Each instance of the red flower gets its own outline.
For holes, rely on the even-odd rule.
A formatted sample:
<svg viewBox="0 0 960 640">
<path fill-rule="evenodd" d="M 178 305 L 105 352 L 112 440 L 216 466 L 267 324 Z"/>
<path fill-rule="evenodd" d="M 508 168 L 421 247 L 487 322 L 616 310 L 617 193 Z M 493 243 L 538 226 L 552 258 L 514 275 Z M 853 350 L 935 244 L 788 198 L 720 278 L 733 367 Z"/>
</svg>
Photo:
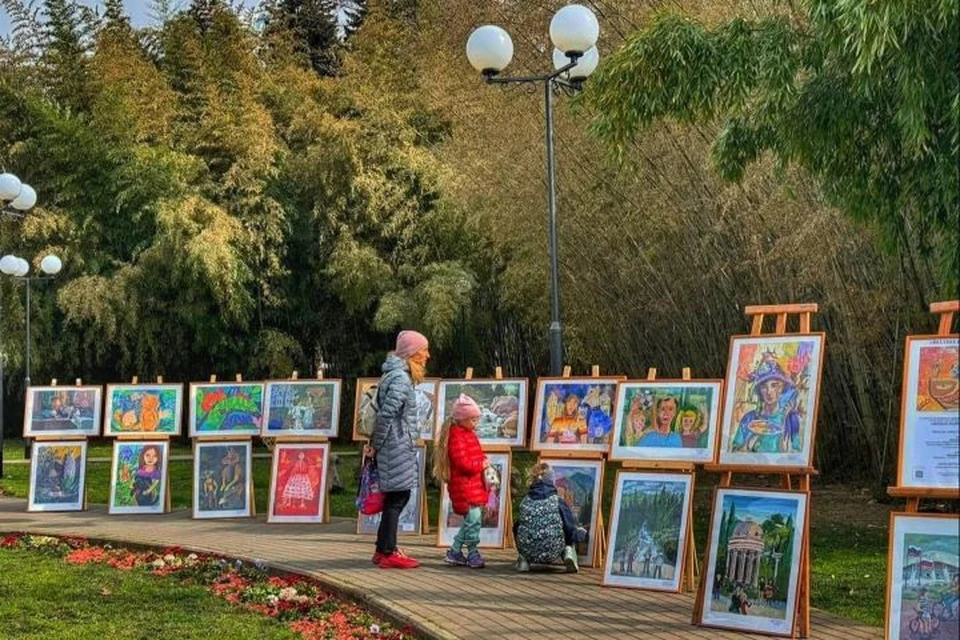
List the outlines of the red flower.
<svg viewBox="0 0 960 640">
<path fill-rule="evenodd" d="M 100 547 L 88 547 L 75 549 L 68 554 L 65 558 L 66 562 L 72 564 L 80 564 L 101 563 L 107 561 L 110 557 L 107 551 Z"/>
<path fill-rule="evenodd" d="M 4 548 L 8 548 L 16 546 L 23 535 L 23 533 L 14 533 L 5 537 L 0 543 L 0 547 Z"/>
</svg>

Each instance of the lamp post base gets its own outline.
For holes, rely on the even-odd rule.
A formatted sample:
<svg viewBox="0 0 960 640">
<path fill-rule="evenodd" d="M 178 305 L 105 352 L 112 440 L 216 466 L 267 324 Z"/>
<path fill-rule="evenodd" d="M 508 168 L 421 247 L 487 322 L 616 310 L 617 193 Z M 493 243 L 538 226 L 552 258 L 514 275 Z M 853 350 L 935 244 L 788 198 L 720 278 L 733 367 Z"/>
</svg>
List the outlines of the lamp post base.
<svg viewBox="0 0 960 640">
<path fill-rule="evenodd" d="M 562 327 L 559 321 L 554 320 L 550 325 L 549 330 L 550 358 L 550 367 L 552 376 L 560 376 L 562 372 L 563 362 L 563 350 Z"/>
</svg>

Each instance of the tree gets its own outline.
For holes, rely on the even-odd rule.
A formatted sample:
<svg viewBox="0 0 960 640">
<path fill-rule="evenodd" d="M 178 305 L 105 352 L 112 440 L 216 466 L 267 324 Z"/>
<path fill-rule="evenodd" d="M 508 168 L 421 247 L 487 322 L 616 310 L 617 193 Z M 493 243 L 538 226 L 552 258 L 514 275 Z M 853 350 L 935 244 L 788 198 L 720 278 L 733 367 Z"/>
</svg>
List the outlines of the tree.
<svg viewBox="0 0 960 640">
<path fill-rule="evenodd" d="M 796 164 L 815 177 L 827 199 L 856 220 L 874 221 L 887 240 L 906 254 L 933 255 L 939 266 L 935 288 L 942 294 L 956 296 L 960 268 L 960 201 L 955 169 L 960 163 L 960 82 L 960 51 L 955 38 L 960 29 L 960 7 L 954 2 L 892 2 L 809 0 L 802 15 L 778 15 L 750 20 L 737 17 L 706 28 L 688 17 L 664 14 L 636 33 L 601 66 L 584 98 L 598 111 L 592 130 L 622 156 L 628 142 L 653 122 L 671 118 L 687 123 L 724 122 L 713 144 L 713 163 L 725 180 L 742 181 L 748 167 L 770 153 L 784 166 Z M 911 273 L 921 291 L 927 289 L 926 275 L 912 258 Z"/>
<path fill-rule="evenodd" d="M 332 0 L 275 0 L 267 5 L 267 15 L 266 32 L 268 36 L 284 35 L 292 40 L 308 61 L 311 68 L 322 76 L 334 76 L 339 67 L 338 48 L 339 44 L 337 16 L 339 3 Z M 358 13 L 354 17 L 362 19 L 362 15 Z"/>
</svg>

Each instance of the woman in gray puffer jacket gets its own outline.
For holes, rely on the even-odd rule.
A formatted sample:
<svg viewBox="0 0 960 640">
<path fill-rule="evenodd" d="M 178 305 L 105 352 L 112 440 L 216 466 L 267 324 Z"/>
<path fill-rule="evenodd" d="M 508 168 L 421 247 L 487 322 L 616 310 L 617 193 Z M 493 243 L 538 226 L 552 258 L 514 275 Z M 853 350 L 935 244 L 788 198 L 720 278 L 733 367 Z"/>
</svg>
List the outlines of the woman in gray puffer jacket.
<svg viewBox="0 0 960 640">
<path fill-rule="evenodd" d="M 398 335 L 395 350 L 389 354 L 382 366 L 383 373 L 378 384 L 377 395 L 379 410 L 370 445 L 376 458 L 380 479 L 380 489 L 384 495 L 384 505 L 379 526 L 373 562 L 382 568 L 416 568 L 420 563 L 397 549 L 397 531 L 400 515 L 410 498 L 412 489 L 417 486 L 421 474 L 418 466 L 416 442 L 419 438 L 418 414 L 415 387 L 425 376 L 426 364 L 430 356 L 428 339 L 416 331 L 401 331 Z"/>
</svg>

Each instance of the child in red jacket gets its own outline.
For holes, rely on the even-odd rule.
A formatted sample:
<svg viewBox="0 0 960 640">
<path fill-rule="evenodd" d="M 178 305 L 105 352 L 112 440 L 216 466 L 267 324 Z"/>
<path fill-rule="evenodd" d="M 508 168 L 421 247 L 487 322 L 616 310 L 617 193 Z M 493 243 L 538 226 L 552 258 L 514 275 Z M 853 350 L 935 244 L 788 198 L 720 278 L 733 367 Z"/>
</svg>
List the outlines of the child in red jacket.
<svg viewBox="0 0 960 640">
<path fill-rule="evenodd" d="M 472 568 L 484 568 L 484 561 L 477 549 L 480 539 L 482 512 L 487 496 L 483 480 L 483 471 L 490 464 L 483 452 L 475 432 L 482 412 L 474 400 L 468 396 L 461 394 L 454 404 L 451 418 L 444 423 L 433 459 L 433 473 L 438 482 L 446 482 L 453 512 L 464 517 L 464 522 L 456 536 L 452 546 L 446 553 L 445 562 L 457 566 L 468 566 Z M 466 547 L 467 555 L 462 552 Z"/>
</svg>

